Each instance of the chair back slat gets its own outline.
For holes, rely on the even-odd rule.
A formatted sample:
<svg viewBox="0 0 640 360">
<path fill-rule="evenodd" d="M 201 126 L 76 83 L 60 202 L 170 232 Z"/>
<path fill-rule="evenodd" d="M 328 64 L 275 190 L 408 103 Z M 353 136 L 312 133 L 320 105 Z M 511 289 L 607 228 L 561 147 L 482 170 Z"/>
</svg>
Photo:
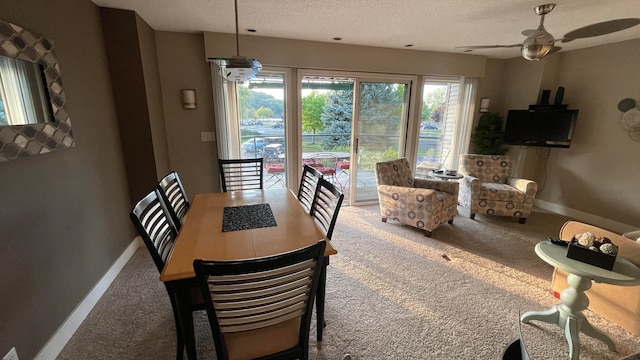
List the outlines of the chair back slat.
<svg viewBox="0 0 640 360">
<path fill-rule="evenodd" d="M 235 299 L 235 301 L 227 303 L 219 299 L 216 305 L 218 311 L 223 310 L 229 310 L 237 308 L 241 309 L 246 308 L 251 308 L 265 304 L 262 298 L 251 297 L 249 300 Z M 290 299 L 306 294 L 306 289 L 300 288 L 295 288 L 290 290 L 271 295 L 270 300 L 274 302 L 281 301 L 286 299 Z M 211 295 L 213 296 L 217 298 L 217 295 Z"/>
<path fill-rule="evenodd" d="M 315 168 L 311 166 L 304 164 L 303 171 L 297 197 L 301 205 L 311 214 L 311 208 L 317 185 L 319 179 L 323 178 L 323 174 Z"/>
<path fill-rule="evenodd" d="M 335 226 L 344 195 L 337 187 L 323 178 L 318 180 L 318 185 L 314 197 L 311 210 L 311 214 L 314 218 L 316 223 L 323 231 L 330 241 Z"/>
<path fill-rule="evenodd" d="M 159 183 L 157 187 L 160 196 L 165 204 L 172 222 L 176 228 L 176 231 L 179 231 L 190 205 L 188 198 L 177 172 L 172 171 L 163 178 Z"/>
<path fill-rule="evenodd" d="M 176 234 L 175 228 L 168 216 L 165 204 L 161 201 L 157 189 L 148 194 L 134 206 L 130 214 L 130 217 L 138 233 L 141 237 L 152 257 L 159 272 L 162 271 L 175 242 Z"/>
<path fill-rule="evenodd" d="M 225 332 L 242 331 L 233 328 L 239 326 L 243 329 L 257 329 L 269 325 L 271 320 L 284 317 L 289 319 L 288 314 L 300 312 L 309 300 L 307 296 L 300 296 L 310 293 L 315 269 L 318 262 L 314 259 L 310 259 L 298 265 L 302 266 L 290 267 L 254 273 L 254 278 L 247 277 L 240 279 L 236 276 L 208 276 L 208 283 L 209 290 L 223 334 Z"/>
<path fill-rule="evenodd" d="M 235 261 L 216 261 L 194 260 L 194 269 L 207 305 L 207 311 L 219 359 L 233 357 L 228 354 L 224 334 L 248 332 L 253 330 L 266 331 L 270 327 L 287 322 L 289 327 L 294 319 L 301 319 L 293 326 L 299 326 L 298 343 L 295 347 L 296 358 L 308 358 L 304 354 L 308 354 L 308 338 L 314 299 L 320 277 L 326 242 L 320 241 L 313 245 L 297 250 L 267 257 Z"/>
<path fill-rule="evenodd" d="M 231 321 L 228 322 L 223 319 L 221 321 L 221 329 L 226 333 L 245 331 L 259 329 L 278 324 L 288 320 L 302 316 L 304 313 L 304 308 L 306 307 L 306 303 L 300 303 L 296 306 L 292 306 L 281 310 L 282 311 L 264 314 L 250 318 L 248 317 L 244 318 L 242 322 L 234 323 Z"/>
<path fill-rule="evenodd" d="M 221 179 L 222 191 L 224 192 L 236 190 L 257 189 L 263 189 L 263 158 L 252 158 L 250 159 L 218 159 Z"/>
<path fill-rule="evenodd" d="M 309 276 L 313 275 L 313 267 L 306 271 L 290 276 L 284 277 L 270 281 L 255 281 L 222 285 L 214 280 L 209 280 L 210 289 L 212 298 L 216 301 L 229 301 L 244 300 L 250 298 L 255 298 L 262 297 L 263 299 L 276 294 L 294 289 L 300 286 L 305 286 L 307 281 L 309 280 Z"/>
</svg>

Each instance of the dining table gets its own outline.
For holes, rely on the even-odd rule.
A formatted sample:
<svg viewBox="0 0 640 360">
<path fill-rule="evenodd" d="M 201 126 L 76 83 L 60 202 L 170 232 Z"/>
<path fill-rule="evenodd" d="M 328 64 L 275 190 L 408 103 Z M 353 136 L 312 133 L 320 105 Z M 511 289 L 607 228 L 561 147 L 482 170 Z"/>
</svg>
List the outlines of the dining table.
<svg viewBox="0 0 640 360">
<path fill-rule="evenodd" d="M 329 263 L 329 257 L 338 253 L 319 227 L 316 225 L 313 217 L 303 208 L 294 194 L 286 188 L 275 188 L 200 194 L 195 195 L 177 237 L 172 251 L 167 259 L 160 278 L 174 294 L 179 315 L 180 329 L 176 331 L 182 331 L 188 358 L 196 359 L 195 341 L 191 308 L 192 290 L 195 280 L 193 261 L 199 259 L 221 261 L 250 259 L 274 255 L 299 249 L 323 240 L 327 242 L 321 271 L 320 280 L 316 294 L 317 340 L 322 341 L 324 326 L 324 310 L 326 287 L 326 269 Z"/>
</svg>

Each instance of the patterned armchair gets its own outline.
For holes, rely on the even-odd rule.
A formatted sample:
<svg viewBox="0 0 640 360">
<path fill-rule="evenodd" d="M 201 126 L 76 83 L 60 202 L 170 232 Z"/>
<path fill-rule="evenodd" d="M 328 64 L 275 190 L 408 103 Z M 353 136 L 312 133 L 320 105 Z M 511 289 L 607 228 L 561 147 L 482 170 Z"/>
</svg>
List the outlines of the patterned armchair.
<svg viewBox="0 0 640 360">
<path fill-rule="evenodd" d="M 537 190 L 537 182 L 530 180 L 511 177 L 512 163 L 508 156 L 467 154 L 460 155 L 458 173 L 465 176 L 460 182 L 460 205 L 469 210 L 471 219 L 474 219 L 476 213 L 503 216 L 513 216 L 519 218 L 519 223 L 524 224 L 531 211 Z"/>
<path fill-rule="evenodd" d="M 425 235 L 430 237 L 433 230 L 445 222 L 453 223 L 453 218 L 457 215 L 458 183 L 436 180 L 417 179 L 413 177 L 409 163 L 405 157 L 394 160 L 375 163 L 376 180 L 382 221 L 386 222 L 389 218 L 414 227 L 425 230 Z"/>
</svg>

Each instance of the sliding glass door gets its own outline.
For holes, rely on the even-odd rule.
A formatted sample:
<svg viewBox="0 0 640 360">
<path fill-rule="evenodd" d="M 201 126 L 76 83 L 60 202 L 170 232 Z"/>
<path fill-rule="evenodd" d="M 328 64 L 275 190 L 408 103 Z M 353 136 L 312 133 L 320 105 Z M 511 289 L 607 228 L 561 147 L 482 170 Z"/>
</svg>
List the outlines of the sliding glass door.
<svg viewBox="0 0 640 360">
<path fill-rule="evenodd" d="M 410 80 L 394 80 L 356 79 L 356 100 L 354 106 L 354 116 L 352 156 L 350 185 L 351 203 L 357 203 L 374 202 L 378 200 L 374 168 L 374 162 L 394 159 L 404 156 L 404 150 L 409 108 Z"/>
</svg>

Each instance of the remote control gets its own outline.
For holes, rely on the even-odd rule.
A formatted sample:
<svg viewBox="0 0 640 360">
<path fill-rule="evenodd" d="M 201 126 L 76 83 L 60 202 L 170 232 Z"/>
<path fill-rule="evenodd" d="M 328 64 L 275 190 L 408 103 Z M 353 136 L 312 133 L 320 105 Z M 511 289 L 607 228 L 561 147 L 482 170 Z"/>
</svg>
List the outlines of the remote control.
<svg viewBox="0 0 640 360">
<path fill-rule="evenodd" d="M 563 246 L 567 247 L 569 243 L 566 241 L 559 239 L 550 237 L 550 238 L 547 239 L 552 243 L 556 245 Z"/>
</svg>

